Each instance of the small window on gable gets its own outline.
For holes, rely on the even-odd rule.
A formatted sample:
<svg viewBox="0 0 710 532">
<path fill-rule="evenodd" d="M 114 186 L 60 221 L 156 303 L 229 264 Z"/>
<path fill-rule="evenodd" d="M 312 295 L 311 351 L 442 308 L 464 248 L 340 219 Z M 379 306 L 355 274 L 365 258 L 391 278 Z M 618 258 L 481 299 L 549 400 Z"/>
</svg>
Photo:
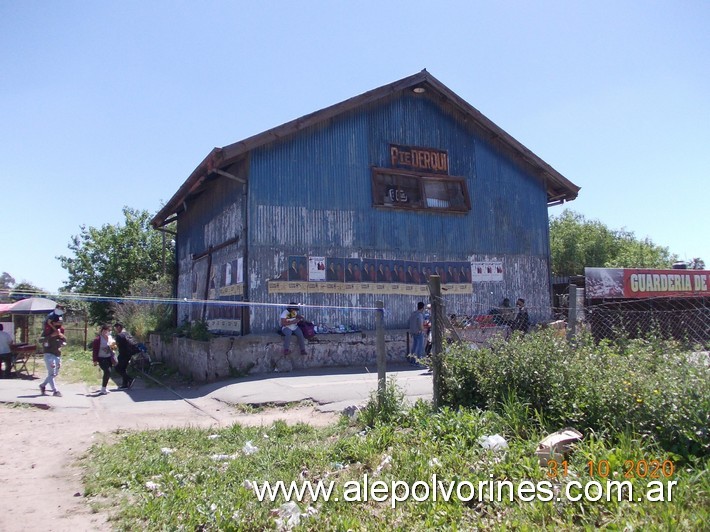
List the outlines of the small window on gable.
<svg viewBox="0 0 710 532">
<path fill-rule="evenodd" d="M 373 168 L 372 177 L 373 203 L 376 206 L 402 209 L 429 210 L 448 212 L 467 212 L 471 209 L 465 178 L 449 176 L 430 176 L 397 170 L 378 168 Z"/>
</svg>

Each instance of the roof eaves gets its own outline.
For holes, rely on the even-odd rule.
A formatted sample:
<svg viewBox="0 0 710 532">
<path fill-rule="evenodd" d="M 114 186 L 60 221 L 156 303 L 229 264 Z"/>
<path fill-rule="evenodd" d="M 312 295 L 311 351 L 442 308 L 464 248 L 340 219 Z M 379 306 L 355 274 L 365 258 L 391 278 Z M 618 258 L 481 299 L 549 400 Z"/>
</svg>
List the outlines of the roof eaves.
<svg viewBox="0 0 710 532">
<path fill-rule="evenodd" d="M 553 196 L 566 202 L 575 199 L 580 188 L 567 179 L 475 108 L 452 91 L 432 75 L 425 69 L 418 73 L 372 90 L 293 120 L 222 148 L 214 148 L 193 172 L 168 202 L 151 221 L 155 228 L 164 225 L 171 214 L 179 212 L 180 206 L 200 185 L 213 169 L 220 168 L 231 164 L 247 152 L 274 141 L 279 140 L 348 111 L 378 100 L 395 93 L 421 85 L 428 86 L 448 100 L 465 115 L 470 116 L 475 124 L 488 135 L 488 140 L 493 143 L 497 143 L 509 148 L 526 164 L 533 168 L 546 185 L 549 202 Z M 550 181 L 556 186 L 551 188 Z"/>
</svg>

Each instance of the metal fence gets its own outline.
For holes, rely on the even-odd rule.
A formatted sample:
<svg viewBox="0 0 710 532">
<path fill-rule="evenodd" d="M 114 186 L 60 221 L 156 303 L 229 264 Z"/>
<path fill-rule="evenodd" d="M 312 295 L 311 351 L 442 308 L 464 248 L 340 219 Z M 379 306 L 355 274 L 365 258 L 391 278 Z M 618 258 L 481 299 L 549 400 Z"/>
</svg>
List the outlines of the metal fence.
<svg viewBox="0 0 710 532">
<path fill-rule="evenodd" d="M 556 295 L 555 302 L 559 305 L 549 309 L 528 309 L 531 315 L 550 316 L 547 320 L 532 321 L 531 331 L 543 327 L 550 327 L 569 338 L 583 331 L 589 331 L 597 341 L 604 339 L 617 340 L 623 338 L 636 338 L 654 336 L 664 339 L 672 339 L 694 348 L 710 349 L 710 298 L 705 297 L 661 298 L 651 298 L 630 300 L 600 301 L 585 299 L 584 289 L 571 285 L 568 293 Z M 452 314 L 449 307 L 444 307 L 443 325 L 445 338 L 481 345 L 485 345 L 494 337 L 510 337 L 510 327 L 506 327 L 498 310 L 474 309 L 473 313 Z"/>
<path fill-rule="evenodd" d="M 586 306 L 586 314 L 584 322 L 596 339 L 616 339 L 624 337 L 633 338 L 655 335 L 664 339 L 673 339 L 692 346 L 710 347 L 710 299 L 703 297 L 691 297 L 687 298 L 662 298 L 600 303 Z"/>
<path fill-rule="evenodd" d="M 33 316 L 24 316 L 20 315 L 14 317 L 15 341 L 27 343 L 40 343 L 40 338 L 43 331 L 43 324 L 45 316 L 41 315 Z M 90 335 L 94 332 L 89 330 L 88 321 L 82 316 L 74 316 L 64 321 L 63 326 L 68 345 L 74 347 L 81 347 L 86 351 Z"/>
</svg>

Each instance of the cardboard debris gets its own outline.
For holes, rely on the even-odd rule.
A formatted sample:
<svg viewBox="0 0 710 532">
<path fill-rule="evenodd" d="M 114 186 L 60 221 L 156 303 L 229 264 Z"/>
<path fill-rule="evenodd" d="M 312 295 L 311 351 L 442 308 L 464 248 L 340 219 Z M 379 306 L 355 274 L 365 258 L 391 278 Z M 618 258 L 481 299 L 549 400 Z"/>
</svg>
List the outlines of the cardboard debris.
<svg viewBox="0 0 710 532">
<path fill-rule="evenodd" d="M 580 432 L 575 429 L 569 427 L 546 436 L 540 443 L 535 453 L 539 460 L 542 467 L 546 467 L 549 460 L 554 460 L 560 462 L 564 459 L 564 455 L 569 452 L 572 444 L 582 440 L 583 436 Z"/>
</svg>

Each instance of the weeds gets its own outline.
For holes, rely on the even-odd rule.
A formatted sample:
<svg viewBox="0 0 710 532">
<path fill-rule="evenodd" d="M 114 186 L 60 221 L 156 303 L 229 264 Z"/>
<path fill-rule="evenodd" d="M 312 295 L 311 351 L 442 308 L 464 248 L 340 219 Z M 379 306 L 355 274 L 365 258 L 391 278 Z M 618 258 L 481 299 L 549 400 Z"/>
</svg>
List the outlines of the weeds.
<svg viewBox="0 0 710 532">
<path fill-rule="evenodd" d="M 638 433 L 656 440 L 667 450 L 687 458 L 694 456 L 703 457 L 710 455 L 710 369 L 706 361 L 682 349 L 679 343 L 656 338 L 628 340 L 618 343 L 602 342 L 596 345 L 589 336 L 580 338 L 573 347 L 563 340 L 545 332 L 496 343 L 488 349 L 473 350 L 460 345 L 451 347 L 444 355 L 444 399 L 448 405 L 491 408 L 510 413 L 512 408 L 524 409 L 514 415 L 531 421 L 543 415 L 548 428 L 570 426 L 583 430 Z"/>
<path fill-rule="evenodd" d="M 302 528 L 315 530 L 380 529 L 414 530 L 447 529 L 569 530 L 578 528 L 700 530 L 710 521 L 710 481 L 707 442 L 709 382 L 707 361 L 657 339 L 595 344 L 584 337 L 572 348 L 565 342 L 543 334 L 528 336 L 475 352 L 455 345 L 444 355 L 445 397 L 449 405 L 437 411 L 421 401 L 408 408 L 396 383 L 390 380 L 383 395 L 374 392 L 356 420 L 343 419 L 336 425 L 321 429 L 278 422 L 266 428 L 234 426 L 217 430 L 177 429 L 127 434 L 117 444 L 93 446 L 86 460 L 86 494 L 93 499 L 119 501 L 112 522 L 117 529 L 172 530 L 254 530 L 286 528 L 274 513 L 288 500 L 295 500 Z M 411 499 L 393 504 L 391 499 L 344 501 L 347 482 L 363 482 L 364 476 L 391 486 L 394 481 L 419 486 L 434 478 L 485 487 L 470 500 L 453 497 Z M 525 501 L 518 497 L 492 497 L 484 491 L 489 482 L 551 482 L 557 495 L 573 482 L 603 481 L 618 480 L 617 497 L 572 501 L 561 496 L 547 501 Z M 534 452 L 542 435 L 571 424 L 585 434 L 555 471 L 540 466 Z M 302 486 L 304 481 L 334 483 L 330 498 L 279 493 L 271 500 L 258 501 L 253 485 L 267 480 Z M 655 461 L 673 465 L 660 478 L 676 483 L 671 501 L 649 502 L 642 497 L 649 492 L 649 471 L 636 465 Z M 503 452 L 482 448 L 481 437 L 502 434 L 509 447 Z"/>
<path fill-rule="evenodd" d="M 62 363 L 60 373 L 60 379 L 64 381 L 72 383 L 81 382 L 95 382 L 99 379 L 97 370 L 93 365 L 92 356 L 92 352 L 83 350 L 82 348 L 68 346 L 63 349 L 62 356 Z M 47 374 L 42 361 L 41 367 L 38 365 L 39 372 Z"/>
<path fill-rule="evenodd" d="M 404 412 L 405 406 L 405 393 L 398 387 L 394 378 L 388 378 L 382 394 L 377 389 L 371 393 L 369 400 L 365 407 L 360 411 L 359 416 L 360 421 L 366 426 L 373 427 L 378 424 L 396 423 Z"/>
<path fill-rule="evenodd" d="M 516 497 L 492 500 L 484 492 L 467 502 L 454 497 L 397 502 L 345 499 L 346 484 L 351 481 L 362 482 L 364 477 L 389 485 L 396 480 L 410 485 L 431 481 L 433 474 L 443 482 L 470 482 L 475 487 L 493 480 L 514 482 L 551 480 L 558 488 L 573 480 L 590 481 L 589 460 L 596 464 L 608 460 L 610 478 L 624 477 L 624 461 L 669 457 L 657 444 L 646 438 L 629 434 L 613 439 L 607 434 L 589 433 L 570 455 L 567 474 L 550 478 L 549 469 L 540 467 L 534 455 L 537 439 L 512 433 L 526 407 L 513 405 L 509 396 L 508 413 L 499 414 L 490 411 L 444 408 L 436 413 L 423 401 L 406 410 L 399 410 L 398 423 L 342 423 L 321 429 L 278 422 L 267 428 L 234 426 L 217 430 L 177 429 L 129 434 L 113 446 L 95 445 L 86 461 L 86 494 L 93 499 L 120 501 L 112 522 L 117 529 L 258 530 L 278 528 L 274 511 L 289 499 L 282 492 L 272 501 L 259 502 L 252 483 L 270 482 L 334 482 L 329 500 L 306 493 L 296 504 L 301 515 L 301 527 L 314 530 L 379 529 L 417 530 L 440 529 L 538 529 L 549 530 L 604 527 L 615 529 L 699 529 L 710 519 L 707 462 L 678 468 L 671 477 L 678 482 L 672 503 L 642 503 L 622 500 L 525 502 Z M 509 443 L 506 452 L 494 452 L 480 447 L 480 437 L 501 433 Z M 638 495 L 647 489 L 645 478 L 631 478 L 630 483 Z M 248 441 L 258 450 L 248 455 L 244 450 Z M 535 434 L 535 428 L 520 433 Z"/>
</svg>

